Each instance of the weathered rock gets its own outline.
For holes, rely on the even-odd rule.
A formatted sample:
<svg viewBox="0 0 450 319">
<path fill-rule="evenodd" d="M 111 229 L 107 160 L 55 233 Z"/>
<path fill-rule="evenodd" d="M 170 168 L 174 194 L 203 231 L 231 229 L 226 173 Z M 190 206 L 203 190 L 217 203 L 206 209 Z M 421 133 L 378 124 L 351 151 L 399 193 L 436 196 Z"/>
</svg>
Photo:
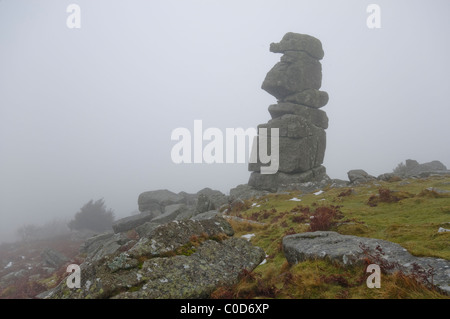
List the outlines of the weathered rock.
<svg viewBox="0 0 450 319">
<path fill-rule="evenodd" d="M 311 185 L 322 186 L 324 181 L 330 180 L 321 166 L 324 160 L 326 145 L 326 135 L 325 131 L 328 127 L 328 118 L 325 112 L 318 109 L 327 103 L 329 98 L 327 93 L 319 90 L 321 86 L 322 76 L 322 70 L 320 60 L 323 56 L 322 45 L 318 39 L 304 34 L 287 33 L 280 43 L 271 43 L 271 51 L 284 54 L 279 61 L 267 74 L 261 87 L 279 100 L 277 104 L 269 105 L 269 112 L 273 118 L 269 122 L 258 126 L 258 134 L 263 128 L 268 133 L 267 141 L 258 136 L 253 146 L 252 154 L 257 154 L 256 163 L 250 162 L 248 168 L 252 172 L 248 184 L 253 188 L 272 192 L 292 189 L 299 190 L 310 189 Z M 278 148 L 278 157 L 271 156 L 271 161 L 265 164 L 261 162 L 258 147 L 266 144 L 269 151 L 275 144 Z M 267 166 L 278 170 L 274 174 L 260 174 L 261 168 Z M 272 136 L 272 129 L 278 129 L 278 136 Z"/>
<path fill-rule="evenodd" d="M 317 90 L 313 89 L 309 89 L 286 97 L 283 101 L 306 106 L 314 108 L 320 108 L 326 105 L 329 100 L 329 96 L 327 92 Z"/>
<path fill-rule="evenodd" d="M 321 42 L 316 38 L 309 35 L 290 32 L 285 34 L 280 43 L 272 43 L 270 46 L 270 51 L 276 53 L 285 53 L 288 51 L 303 51 L 307 53 L 314 58 L 320 60 L 324 57 L 324 53 Z"/>
<path fill-rule="evenodd" d="M 446 174 L 450 174 L 450 172 L 445 165 L 438 161 L 434 161 L 426 163 L 420 164 L 414 160 L 406 160 L 406 170 L 403 175 L 410 176 L 421 176 L 425 177 L 431 174 L 437 174 L 441 173 Z"/>
<path fill-rule="evenodd" d="M 282 116 L 286 114 L 292 114 L 297 115 L 303 118 L 308 122 L 316 126 L 324 129 L 328 129 L 328 118 L 325 112 L 321 110 L 316 109 L 305 106 L 292 103 L 279 102 L 278 104 L 270 105 L 268 110 L 272 117 L 273 118 L 277 118 Z"/>
<path fill-rule="evenodd" d="M 269 192 L 264 190 L 254 188 L 248 184 L 243 184 L 239 185 L 234 188 L 230 189 L 230 193 L 229 197 L 231 202 L 234 202 L 240 200 L 247 200 L 253 198 L 258 198 L 266 195 L 270 193 Z"/>
<path fill-rule="evenodd" d="M 345 266 L 350 265 L 361 264 L 366 257 L 361 245 L 365 245 L 371 254 L 376 254 L 378 246 L 382 248 L 384 262 L 395 265 L 394 270 L 400 270 L 406 273 L 412 272 L 414 263 L 426 271 L 432 267 L 435 272 L 433 280 L 434 285 L 447 292 L 450 292 L 450 261 L 438 258 L 420 257 L 412 256 L 408 251 L 398 244 L 383 240 L 346 235 L 342 235 L 331 231 L 320 231 L 309 233 L 303 233 L 285 236 L 282 243 L 285 256 L 289 263 L 293 264 L 310 259 L 327 259 L 331 261 Z"/>
<path fill-rule="evenodd" d="M 375 177 L 370 175 L 365 171 L 361 169 L 357 169 L 355 170 L 351 170 L 347 173 L 350 183 L 353 184 L 368 183 L 366 182 L 372 181 L 376 179 Z"/>
<path fill-rule="evenodd" d="M 186 213 L 188 210 L 187 206 L 183 204 L 172 204 L 174 205 L 169 205 L 165 207 L 164 213 L 152 219 L 152 222 L 155 223 L 163 224 L 176 219 L 179 215 Z"/>
<path fill-rule="evenodd" d="M 139 214 L 126 217 L 118 220 L 113 223 L 112 227 L 115 233 L 124 232 L 137 227 L 140 225 L 144 224 L 146 222 L 150 221 L 156 217 L 161 215 L 162 214 L 158 211 L 155 210 L 151 211 L 147 211 Z"/>
<path fill-rule="evenodd" d="M 114 298 L 190 298 L 208 298 L 213 291 L 219 286 L 235 284 L 243 270 L 251 271 L 264 259 L 265 251 L 249 244 L 246 240 L 239 238 L 231 238 L 220 243 L 215 241 L 207 241 L 200 246 L 195 253 L 189 256 L 178 256 L 171 258 L 157 258 L 144 262 L 142 269 L 142 278 L 148 278 L 140 290 L 132 292 L 123 292 Z"/>
<path fill-rule="evenodd" d="M 205 188 L 197 192 L 197 209 L 198 213 L 201 213 L 217 209 L 223 205 L 228 203 L 228 196 L 217 190 L 213 190 L 209 188 Z"/>
<path fill-rule="evenodd" d="M 135 230 L 138 234 L 140 238 L 144 237 L 148 237 L 153 233 L 154 229 L 155 229 L 161 225 L 158 223 L 151 222 L 147 222 L 137 227 L 136 228 Z"/>
<path fill-rule="evenodd" d="M 106 233 L 94 237 L 85 242 L 80 248 L 80 252 L 86 254 L 86 259 L 93 261 L 97 261 L 108 255 L 114 254 L 116 252 L 128 243 L 131 240 L 123 233 L 118 233 L 114 234 L 110 233 Z"/>
<path fill-rule="evenodd" d="M 223 216 L 221 215 L 223 214 L 216 210 L 213 210 L 209 211 L 202 213 L 196 215 L 191 218 L 193 220 L 198 220 L 196 221 L 202 220 L 215 218 L 217 216 Z"/>
<path fill-rule="evenodd" d="M 285 59 L 275 65 L 267 74 L 262 86 L 263 89 L 280 100 L 282 100 L 288 96 L 309 89 L 320 89 L 322 78 L 322 70 L 320 62 L 312 58 L 307 54 L 303 52 L 298 52 L 296 57 L 290 57 L 288 61 Z"/>
<path fill-rule="evenodd" d="M 138 198 L 139 211 L 143 212 L 156 210 L 162 212 L 164 211 L 165 206 L 176 204 L 184 203 L 186 198 L 182 195 L 174 193 L 168 190 L 156 190 L 154 191 L 148 191 L 140 194 Z"/>
<path fill-rule="evenodd" d="M 84 262 L 81 266 L 81 289 L 69 289 L 63 280 L 52 292 L 41 295 L 46 298 L 203 298 L 209 297 L 210 293 L 219 286 L 232 284 L 236 282 L 240 273 L 245 269 L 250 271 L 258 265 L 263 259 L 265 254 L 261 248 L 255 247 L 244 239 L 224 238 L 221 234 L 232 236 L 234 232 L 230 224 L 218 216 L 198 221 L 190 220 L 180 222 L 176 221 L 161 225 L 148 231 L 132 248 L 125 251 L 120 251 L 104 256 L 101 260 Z M 195 237 L 204 239 L 196 248 L 191 241 Z M 178 250 L 179 255 L 175 255 Z"/>
<path fill-rule="evenodd" d="M 279 163 L 278 172 L 283 173 L 290 173 L 292 174 L 308 172 L 314 168 L 321 166 L 324 160 L 326 144 L 326 136 L 325 131 L 322 130 L 321 134 L 310 136 L 300 139 L 296 139 L 284 137 L 279 137 Z M 259 172 L 262 165 L 263 166 L 267 166 L 270 164 L 262 164 L 258 159 L 258 163 L 249 163 L 249 171 Z"/>
<path fill-rule="evenodd" d="M 301 116 L 293 114 L 286 114 L 279 117 L 275 118 L 271 120 L 267 123 L 258 125 L 258 130 L 261 128 L 266 128 L 268 136 L 270 137 L 271 129 L 278 128 L 280 137 L 287 137 L 297 139 L 303 138 L 316 135 L 320 135 L 324 133 L 324 129 L 320 127 L 315 125 L 309 121 L 305 118 Z"/>
<path fill-rule="evenodd" d="M 250 177 L 248 185 L 257 189 L 265 190 L 271 192 L 277 192 L 291 190 L 299 190 L 307 192 L 311 191 L 315 189 L 325 187 L 330 181 L 329 177 L 327 176 L 325 167 L 320 166 L 301 173 L 289 174 L 278 172 L 275 174 L 261 174 L 258 172 L 253 172 Z"/>
<path fill-rule="evenodd" d="M 146 237 L 141 238 L 132 248 L 128 250 L 128 255 L 135 257 L 151 255 L 158 255 L 172 251 L 189 242 L 192 236 L 199 236 L 204 233 L 209 236 L 214 236 L 223 233 L 229 236 L 233 236 L 234 232 L 230 224 L 222 218 L 218 217 L 216 218 L 198 221 L 191 220 L 179 221 L 174 221 L 160 226 L 149 232 Z"/>
<path fill-rule="evenodd" d="M 46 249 L 41 253 L 41 257 L 44 264 L 51 267 L 56 268 L 60 267 L 61 266 L 68 261 L 68 258 L 63 254 L 59 252 L 52 249 Z"/>
</svg>

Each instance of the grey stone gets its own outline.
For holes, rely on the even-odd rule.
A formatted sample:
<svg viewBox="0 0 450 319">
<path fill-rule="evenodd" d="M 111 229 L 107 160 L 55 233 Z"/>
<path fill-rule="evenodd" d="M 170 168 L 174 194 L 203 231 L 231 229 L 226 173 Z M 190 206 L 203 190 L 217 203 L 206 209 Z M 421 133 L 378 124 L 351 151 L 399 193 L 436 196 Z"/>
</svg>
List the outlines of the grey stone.
<svg viewBox="0 0 450 319">
<path fill-rule="evenodd" d="M 309 121 L 305 118 L 301 116 L 293 114 L 285 114 L 280 117 L 275 118 L 271 120 L 267 123 L 258 125 L 258 131 L 260 127 L 261 128 L 267 128 L 267 135 L 270 136 L 273 128 L 278 128 L 280 137 L 298 138 L 302 138 L 317 135 L 324 134 L 324 129 L 315 125 Z"/>
<path fill-rule="evenodd" d="M 284 253 L 287 260 L 290 264 L 295 264 L 310 259 L 327 259 L 338 264 L 345 266 L 358 264 L 362 264 L 366 256 L 361 248 L 361 244 L 367 247 L 371 254 L 375 254 L 377 250 L 377 246 L 381 247 L 384 254 L 383 259 L 387 262 L 396 265 L 394 271 L 400 270 L 406 273 L 412 272 L 414 263 L 426 270 L 434 268 L 435 274 L 432 280 L 435 286 L 448 293 L 450 292 L 450 261 L 438 258 L 420 257 L 412 256 L 408 251 L 398 244 L 383 240 L 371 238 L 367 238 L 348 235 L 342 235 L 335 232 L 327 231 L 317 231 L 319 232 L 304 233 L 289 235 L 284 237 L 282 243 Z"/>
<path fill-rule="evenodd" d="M 206 195 L 202 194 L 199 194 L 196 208 L 199 213 L 203 213 L 215 209 L 215 206 Z"/>
<path fill-rule="evenodd" d="M 169 205 L 165 207 L 164 213 L 153 219 L 152 220 L 153 223 L 157 223 L 162 224 L 176 219 L 178 215 L 185 213 L 188 209 L 186 205 L 182 204 L 172 204 L 174 205 Z"/>
<path fill-rule="evenodd" d="M 314 108 L 320 108 L 326 105 L 329 100 L 329 96 L 327 92 L 317 90 L 313 89 L 309 89 L 304 91 L 288 96 L 282 101 L 289 102 L 306 106 Z"/>
<path fill-rule="evenodd" d="M 228 196 L 217 190 L 213 190 L 209 188 L 205 188 L 197 192 L 197 211 L 200 213 L 205 212 L 211 210 L 217 209 L 223 205 L 228 203 Z"/>
<path fill-rule="evenodd" d="M 406 163 L 406 175 L 409 176 L 418 175 L 422 175 L 426 176 L 435 173 L 440 174 L 438 173 L 450 174 L 450 171 L 448 171 L 446 166 L 439 161 L 434 161 L 426 163 L 420 164 L 416 161 L 412 160 L 407 160 Z"/>
<path fill-rule="evenodd" d="M 68 261 L 68 258 L 63 254 L 59 252 L 52 249 L 46 249 L 41 253 L 41 257 L 44 264 L 51 267 L 56 268 L 58 268 L 64 264 Z"/>
<path fill-rule="evenodd" d="M 114 232 L 106 232 L 108 233 L 99 234 L 86 239 L 80 247 L 80 251 L 81 253 L 90 254 L 96 250 L 107 240 L 114 236 Z"/>
<path fill-rule="evenodd" d="M 158 223 L 151 222 L 147 222 L 139 226 L 135 229 L 138 234 L 140 238 L 147 237 L 151 236 L 151 235 L 156 228 L 160 226 L 160 224 Z"/>
<path fill-rule="evenodd" d="M 139 213 L 141 214 L 129 216 L 118 220 L 113 223 L 112 227 L 115 233 L 124 232 L 130 230 L 139 226 L 151 220 L 160 215 L 160 212 L 155 210 L 151 212 L 150 211 Z"/>
<path fill-rule="evenodd" d="M 292 103 L 279 102 L 278 104 L 270 105 L 268 109 L 270 114 L 272 118 L 277 118 L 282 116 L 286 114 L 292 114 L 300 116 L 308 122 L 314 125 L 323 129 L 328 129 L 328 118 L 325 112 L 321 110 L 316 109 L 305 106 Z"/>
<path fill-rule="evenodd" d="M 257 189 L 265 190 L 271 192 L 277 192 L 291 190 L 300 190 L 306 192 L 319 188 L 325 187 L 330 181 L 329 177 L 327 176 L 325 167 L 320 166 L 301 173 L 289 174 L 278 172 L 275 174 L 261 174 L 258 172 L 253 172 L 249 179 L 248 185 Z"/>
<path fill-rule="evenodd" d="M 305 53 L 299 52 L 297 59 L 290 59 L 290 61 L 283 60 L 275 65 L 267 74 L 261 87 L 263 89 L 280 100 L 282 100 L 288 96 L 309 89 L 320 89 L 322 78 L 322 68 L 320 63 Z"/>
<path fill-rule="evenodd" d="M 182 195 L 174 193 L 168 190 L 156 190 L 154 191 L 148 191 L 140 194 L 138 198 L 139 211 L 143 212 L 156 210 L 161 212 L 164 211 L 164 207 L 168 205 L 184 203 L 186 198 Z"/>
<path fill-rule="evenodd" d="M 279 163 L 278 172 L 285 173 L 291 173 L 293 174 L 306 172 L 316 167 L 319 167 L 323 163 L 326 145 L 326 135 L 324 130 L 322 134 L 313 136 L 306 137 L 301 139 L 295 139 L 283 137 L 279 137 Z M 249 163 L 249 171 L 259 172 L 262 165 L 263 166 L 268 166 L 270 164 L 262 164 L 259 160 L 259 155 L 257 163 Z"/>
<path fill-rule="evenodd" d="M 349 182 L 344 180 L 338 179 L 332 179 L 331 178 L 329 187 L 332 188 L 338 188 L 347 187 L 349 184 Z"/>
<path fill-rule="evenodd" d="M 153 230 L 152 233 L 142 238 L 132 247 L 128 250 L 128 254 L 133 257 L 136 257 L 150 255 L 158 255 L 172 251 L 189 242 L 191 237 L 195 235 L 199 236 L 203 233 L 212 236 L 223 233 L 229 236 L 233 236 L 234 232 L 230 224 L 222 218 L 216 217 L 217 218 L 197 221 L 193 220 L 175 221 L 162 225 Z"/>
<path fill-rule="evenodd" d="M 350 183 L 353 184 L 368 183 L 366 182 L 372 181 L 376 179 L 375 177 L 370 175 L 365 171 L 361 169 L 354 169 L 356 170 L 351 170 L 347 173 Z"/>
<path fill-rule="evenodd" d="M 278 43 L 272 43 L 270 46 L 270 51 L 276 53 L 285 53 L 288 51 L 303 51 L 307 53 L 314 58 L 320 60 L 324 57 L 324 53 L 321 42 L 316 38 L 309 35 L 289 32 L 283 36 L 282 40 Z"/>
<path fill-rule="evenodd" d="M 142 277 L 148 278 L 142 289 L 132 292 L 126 292 L 119 294 L 114 298 L 178 298 L 209 298 L 211 293 L 219 286 L 227 286 L 236 283 L 242 270 L 252 271 L 264 258 L 265 254 L 262 249 L 251 245 L 248 241 L 240 238 L 231 238 L 220 243 L 215 241 L 208 240 L 201 245 L 194 254 L 187 256 L 176 256 L 172 258 L 157 258 L 144 262 L 142 269 Z"/>
<path fill-rule="evenodd" d="M 240 184 L 234 188 L 230 189 L 230 193 L 229 197 L 231 202 L 242 200 L 240 201 L 247 200 L 253 198 L 259 198 L 268 194 L 269 194 L 269 192 L 264 190 L 256 189 L 251 186 L 247 184 Z"/>
<path fill-rule="evenodd" d="M 127 244 L 131 240 L 123 233 L 115 233 L 117 234 L 109 233 L 105 233 L 91 238 L 84 243 L 80 248 L 80 252 L 85 254 L 87 259 L 92 261 L 96 261 L 101 259 L 106 256 L 112 254 L 116 252 L 123 246 Z"/>
<path fill-rule="evenodd" d="M 265 251 L 240 238 L 231 238 L 213 239 L 216 235 L 225 234 L 231 237 L 234 233 L 230 224 L 222 218 L 216 216 L 211 218 L 197 221 L 189 220 L 180 222 L 176 221 L 161 225 L 150 232 L 130 249 L 104 256 L 101 260 L 93 261 L 85 261 L 81 266 L 81 289 L 69 289 L 64 280 L 53 290 L 41 295 L 40 298 L 158 298 L 207 298 L 217 287 L 236 283 L 240 274 L 244 269 L 251 271 L 264 259 Z M 201 237 L 205 240 L 196 247 L 188 245 L 194 236 Z M 162 257 L 165 253 L 174 252 L 181 247 L 187 248 L 185 255 L 169 255 Z"/>
<path fill-rule="evenodd" d="M 198 220 L 196 221 L 202 220 L 214 218 L 214 217 L 219 216 L 219 218 L 223 214 L 216 210 L 212 210 L 210 211 L 209 211 L 202 213 L 196 215 L 191 218 L 193 220 Z"/>
</svg>

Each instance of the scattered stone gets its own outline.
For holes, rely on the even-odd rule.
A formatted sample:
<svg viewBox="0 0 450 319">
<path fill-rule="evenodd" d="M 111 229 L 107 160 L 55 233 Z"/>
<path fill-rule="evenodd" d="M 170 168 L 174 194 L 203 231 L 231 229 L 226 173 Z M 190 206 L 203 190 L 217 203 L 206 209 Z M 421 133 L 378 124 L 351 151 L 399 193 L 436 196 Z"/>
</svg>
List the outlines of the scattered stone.
<svg viewBox="0 0 450 319">
<path fill-rule="evenodd" d="M 441 227 L 438 229 L 438 233 L 449 232 L 450 232 L 450 229 L 446 229 Z"/>
<path fill-rule="evenodd" d="M 376 253 L 378 245 L 384 253 L 383 259 L 387 262 L 397 265 L 395 269 L 396 271 L 400 270 L 406 273 L 412 272 L 414 264 L 422 267 L 425 271 L 432 267 L 435 273 L 433 278 L 428 278 L 435 286 L 450 294 L 450 261 L 438 258 L 422 257 L 416 257 L 411 255 L 408 251 L 398 244 L 383 240 L 346 235 L 342 235 L 338 233 L 330 231 L 318 231 L 285 236 L 282 243 L 285 256 L 290 265 L 307 260 L 322 259 L 327 259 L 344 266 L 358 264 L 362 264 L 365 256 L 361 248 L 361 244 L 368 248 L 372 254 Z"/>
</svg>

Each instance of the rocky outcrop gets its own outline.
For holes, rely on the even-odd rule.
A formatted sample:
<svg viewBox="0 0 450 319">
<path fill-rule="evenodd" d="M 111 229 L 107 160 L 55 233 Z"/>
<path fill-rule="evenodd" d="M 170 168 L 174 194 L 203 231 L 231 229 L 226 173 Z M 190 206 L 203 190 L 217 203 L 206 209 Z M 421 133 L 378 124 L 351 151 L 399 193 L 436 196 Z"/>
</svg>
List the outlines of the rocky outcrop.
<svg viewBox="0 0 450 319">
<path fill-rule="evenodd" d="M 397 173 L 403 177 L 427 177 L 433 174 L 442 175 L 446 174 L 450 174 L 450 172 L 444 164 L 437 160 L 425 163 L 420 164 L 415 160 L 408 159 L 405 162 L 396 173 Z"/>
<path fill-rule="evenodd" d="M 204 188 L 195 194 L 190 194 L 185 192 L 181 192 L 177 194 L 167 190 L 162 190 L 148 191 L 140 194 L 138 198 L 138 205 L 141 213 L 123 218 L 115 221 L 112 227 L 115 233 L 119 233 L 128 231 L 134 229 L 139 230 L 139 226 L 151 221 L 153 224 L 163 224 L 173 220 L 186 220 L 191 218 L 198 214 L 214 210 L 219 210 L 228 204 L 229 200 L 228 196 L 219 191 L 208 188 Z"/>
<path fill-rule="evenodd" d="M 279 43 L 271 43 L 270 52 L 284 53 L 279 62 L 268 72 L 262 85 L 263 89 L 278 99 L 278 103 L 268 107 L 272 118 L 268 123 L 259 125 L 257 130 L 266 128 L 268 133 L 268 144 L 272 143 L 271 129 L 277 128 L 279 132 L 278 142 L 279 148 L 279 163 L 278 172 L 274 174 L 263 174 L 260 168 L 269 164 L 262 164 L 258 157 L 257 163 L 249 163 L 249 169 L 252 173 L 247 184 L 256 189 L 273 192 L 287 190 L 313 188 L 321 187 L 328 183 L 329 179 L 323 166 L 326 144 L 326 135 L 325 131 L 328 127 L 328 118 L 325 112 L 319 109 L 327 104 L 329 98 L 327 93 L 320 90 L 322 78 L 322 70 L 320 61 L 323 57 L 323 50 L 320 40 L 308 35 L 293 33 L 287 33 Z M 311 182 L 317 186 L 312 187 Z M 257 148 L 257 143 L 253 146 Z"/>
<path fill-rule="evenodd" d="M 251 271 L 264 259 L 265 253 L 261 248 L 254 246 L 244 239 L 231 237 L 234 233 L 230 224 L 223 218 L 211 214 L 199 220 L 174 221 L 160 225 L 151 222 L 147 222 L 137 227 L 131 239 L 129 233 L 103 234 L 87 241 L 83 247 L 87 257 L 81 266 L 81 288 L 69 288 L 64 280 L 52 291 L 40 295 L 46 298 L 206 298 L 220 285 L 228 285 L 237 282 L 239 275 L 244 269 Z"/>
<path fill-rule="evenodd" d="M 282 243 L 285 256 L 287 260 L 290 264 L 295 264 L 302 261 L 310 259 L 327 259 L 344 266 L 358 264 L 362 264 L 368 252 L 372 255 L 378 254 L 381 248 L 383 262 L 393 265 L 392 272 L 401 270 L 406 273 L 410 273 L 414 271 L 414 265 L 419 266 L 426 274 L 429 269 L 434 270 L 434 276 L 427 279 L 444 292 L 450 293 L 450 261 L 438 258 L 422 257 L 416 257 L 411 255 L 408 251 L 398 244 L 383 240 L 346 235 L 342 235 L 338 233 L 330 231 L 316 231 L 318 232 L 303 233 L 285 236 Z M 366 253 L 362 248 L 367 249 Z"/>
<path fill-rule="evenodd" d="M 358 185 L 356 184 L 366 183 L 377 179 L 375 177 L 370 175 L 365 171 L 361 169 L 354 169 L 356 170 L 351 170 L 347 173 L 350 183 L 351 184 Z"/>
</svg>

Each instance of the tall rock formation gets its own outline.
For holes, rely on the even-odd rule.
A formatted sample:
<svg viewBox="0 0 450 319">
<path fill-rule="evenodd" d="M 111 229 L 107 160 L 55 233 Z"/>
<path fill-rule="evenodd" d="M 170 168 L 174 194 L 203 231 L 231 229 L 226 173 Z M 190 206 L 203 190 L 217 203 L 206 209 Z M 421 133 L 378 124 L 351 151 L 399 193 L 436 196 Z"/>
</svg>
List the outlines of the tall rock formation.
<svg viewBox="0 0 450 319">
<path fill-rule="evenodd" d="M 326 130 L 328 126 L 328 118 L 325 112 L 319 109 L 327 104 L 329 98 L 327 93 L 320 90 L 322 79 L 322 69 L 320 61 L 324 55 L 321 42 L 312 36 L 290 32 L 283 37 L 280 43 L 273 43 L 269 46 L 271 52 L 283 54 L 280 60 L 267 74 L 262 86 L 264 90 L 277 98 L 277 104 L 270 105 L 268 110 L 272 118 L 268 123 L 259 125 L 258 128 L 267 128 L 269 145 L 271 143 L 270 128 L 279 128 L 279 165 L 278 172 L 274 174 L 261 174 L 261 166 L 268 166 L 258 159 L 256 163 L 249 163 L 249 171 L 253 171 L 247 184 L 259 190 L 276 191 L 291 189 L 303 189 L 306 183 L 317 185 L 322 184 L 329 180 L 323 163 L 326 145 Z M 253 146 L 257 147 L 258 143 Z"/>
</svg>

